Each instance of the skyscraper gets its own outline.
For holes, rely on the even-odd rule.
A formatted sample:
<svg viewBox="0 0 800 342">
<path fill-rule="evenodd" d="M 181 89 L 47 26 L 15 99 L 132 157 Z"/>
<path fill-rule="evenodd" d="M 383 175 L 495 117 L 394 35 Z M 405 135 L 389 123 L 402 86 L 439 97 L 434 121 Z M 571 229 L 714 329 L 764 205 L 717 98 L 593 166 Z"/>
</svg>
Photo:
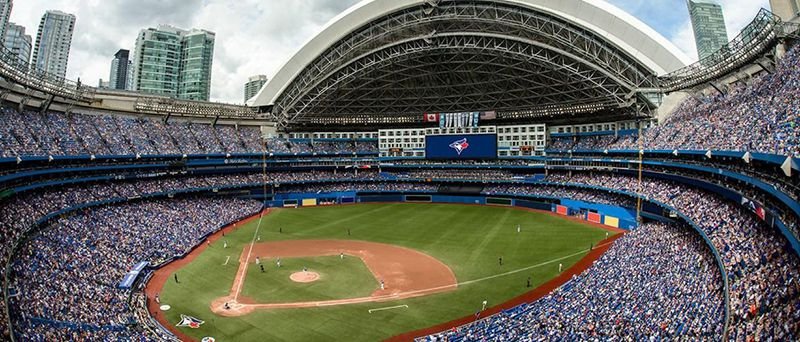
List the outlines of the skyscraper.
<svg viewBox="0 0 800 342">
<path fill-rule="evenodd" d="M 111 63 L 110 73 L 108 85 L 108 88 L 120 90 L 131 90 L 132 72 L 132 63 L 129 57 L 129 50 L 121 49 L 113 56 L 115 56 Z"/>
<path fill-rule="evenodd" d="M 13 6 L 13 0 L 0 0 L 0 37 L 5 37 L 7 28 L 9 24 L 11 11 Z"/>
<path fill-rule="evenodd" d="M 50 73 L 62 78 L 66 76 L 68 62 L 73 32 L 76 19 L 74 15 L 58 11 L 46 11 L 41 20 L 36 38 L 36 43 L 33 50 L 32 67 L 38 71 Z"/>
<path fill-rule="evenodd" d="M 12 54 L 17 56 L 20 64 L 23 65 L 30 63 L 30 55 L 32 47 L 32 39 L 30 35 L 25 34 L 25 27 L 11 22 L 10 21 L 4 37 L 4 45 Z"/>
<path fill-rule="evenodd" d="M 245 84 L 244 97 L 245 102 L 257 94 L 263 86 L 263 85 L 267 83 L 268 79 L 267 75 L 257 75 L 249 78 L 247 83 Z"/>
<path fill-rule="evenodd" d="M 721 5 L 715 0 L 687 0 L 687 4 L 693 28 L 698 55 L 699 59 L 701 60 L 716 52 L 728 43 L 728 37 Z"/>
<path fill-rule="evenodd" d="M 211 67 L 212 66 L 215 34 L 207 31 L 194 29 L 189 31 L 169 26 L 160 26 L 156 28 L 149 28 L 141 31 L 137 39 L 133 63 L 133 90 L 150 93 L 170 96 L 184 99 L 208 101 L 210 95 Z"/>
<path fill-rule="evenodd" d="M 178 80 L 180 64 L 181 43 L 180 30 L 169 26 L 159 26 L 158 29 L 149 28 L 141 31 L 137 38 L 133 65 L 134 71 L 134 90 L 148 93 L 159 94 L 176 97 L 178 92 Z"/>
<path fill-rule="evenodd" d="M 203 30 L 192 29 L 184 34 L 182 38 L 181 50 L 181 64 L 179 80 L 179 88 L 178 97 L 182 99 L 208 101 L 210 96 L 212 67 L 215 39 L 215 33 Z"/>
</svg>

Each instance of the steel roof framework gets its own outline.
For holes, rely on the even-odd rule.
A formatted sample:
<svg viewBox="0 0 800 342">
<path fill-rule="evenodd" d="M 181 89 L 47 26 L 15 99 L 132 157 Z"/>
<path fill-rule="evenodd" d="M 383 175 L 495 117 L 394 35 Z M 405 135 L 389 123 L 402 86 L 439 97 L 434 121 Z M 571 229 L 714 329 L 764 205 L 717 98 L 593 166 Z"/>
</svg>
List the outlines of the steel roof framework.
<svg viewBox="0 0 800 342">
<path fill-rule="evenodd" d="M 470 1 L 443 1 L 436 5 L 425 4 L 390 14 L 361 27 L 338 42 L 317 58 L 289 85 L 276 102 L 273 111 L 276 121 L 283 127 L 298 123 L 313 123 L 316 118 L 339 118 L 370 117 L 376 119 L 420 114 L 424 112 L 486 110 L 510 111 L 541 108 L 566 107 L 580 104 L 595 104 L 602 108 L 622 107 L 639 109 L 649 104 L 643 96 L 635 96 L 640 90 L 659 88 L 656 75 L 636 59 L 596 34 L 569 21 L 544 13 L 503 3 L 474 0 Z"/>
</svg>

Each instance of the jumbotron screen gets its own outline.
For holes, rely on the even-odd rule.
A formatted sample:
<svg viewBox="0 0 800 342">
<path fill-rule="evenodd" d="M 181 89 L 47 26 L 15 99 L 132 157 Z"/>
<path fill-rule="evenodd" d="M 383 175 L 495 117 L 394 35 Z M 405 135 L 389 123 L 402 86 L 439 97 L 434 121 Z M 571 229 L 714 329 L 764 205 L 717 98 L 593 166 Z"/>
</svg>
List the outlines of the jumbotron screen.
<svg viewBox="0 0 800 342">
<path fill-rule="evenodd" d="M 426 136 L 426 158 L 431 159 L 497 159 L 497 136 L 494 134 L 464 134 L 462 135 L 432 135 Z"/>
</svg>

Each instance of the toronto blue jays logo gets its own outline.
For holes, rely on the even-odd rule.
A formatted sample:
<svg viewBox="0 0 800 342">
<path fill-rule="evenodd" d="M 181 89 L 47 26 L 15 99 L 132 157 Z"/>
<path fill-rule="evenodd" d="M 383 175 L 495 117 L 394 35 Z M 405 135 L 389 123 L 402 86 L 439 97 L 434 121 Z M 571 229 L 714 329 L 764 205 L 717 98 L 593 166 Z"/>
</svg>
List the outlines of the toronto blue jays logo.
<svg viewBox="0 0 800 342">
<path fill-rule="evenodd" d="M 461 155 L 463 151 L 467 150 L 469 148 L 469 144 L 466 137 L 465 139 L 458 140 L 450 144 L 449 147 L 455 149 L 459 156 Z"/>
<path fill-rule="evenodd" d="M 175 325 L 178 327 L 188 327 L 194 329 L 199 328 L 203 323 L 204 325 L 204 321 L 194 317 L 181 314 L 181 321 Z"/>
</svg>

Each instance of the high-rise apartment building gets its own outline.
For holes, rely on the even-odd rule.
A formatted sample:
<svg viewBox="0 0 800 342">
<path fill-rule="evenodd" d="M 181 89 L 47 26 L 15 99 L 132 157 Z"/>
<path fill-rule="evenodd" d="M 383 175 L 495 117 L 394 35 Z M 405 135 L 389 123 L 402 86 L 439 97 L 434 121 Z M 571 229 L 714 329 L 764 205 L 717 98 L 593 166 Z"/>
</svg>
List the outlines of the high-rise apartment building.
<svg viewBox="0 0 800 342">
<path fill-rule="evenodd" d="M 114 58 L 111 63 L 109 80 L 107 88 L 119 90 L 132 90 L 132 63 L 129 57 L 129 50 L 121 49 L 114 55 Z"/>
<path fill-rule="evenodd" d="M 693 29 L 699 59 L 701 60 L 716 52 L 728 43 L 728 37 L 722 9 L 721 5 L 715 0 L 687 0 L 687 4 Z"/>
<path fill-rule="evenodd" d="M 182 99 L 208 101 L 210 96 L 212 64 L 214 51 L 215 37 L 214 33 L 203 30 L 193 29 L 183 35 L 182 44 L 181 64 L 179 82 L 179 90 L 178 97 Z"/>
<path fill-rule="evenodd" d="M 161 26 L 142 30 L 137 38 L 133 64 L 133 90 L 176 97 L 182 99 L 207 101 L 210 97 L 212 67 L 215 37 L 214 33 L 199 29 L 184 30 L 170 26 Z"/>
<path fill-rule="evenodd" d="M 5 37 L 7 28 L 10 22 L 10 16 L 13 5 L 13 0 L 0 0 L 0 37 Z"/>
<path fill-rule="evenodd" d="M 66 75 L 69 56 L 76 18 L 74 15 L 58 11 L 47 11 L 43 16 L 41 20 L 36 38 L 36 43 L 33 49 L 32 66 L 35 70 L 52 74 L 57 76 L 63 79 Z"/>
<path fill-rule="evenodd" d="M 157 29 L 150 28 L 141 31 L 136 41 L 133 65 L 134 73 L 134 90 L 143 92 L 177 97 L 178 87 L 178 77 L 180 65 L 181 49 L 181 43 L 180 30 L 169 26 L 161 26 Z"/>
<path fill-rule="evenodd" d="M 14 23 L 10 21 L 4 37 L 4 45 L 11 53 L 17 57 L 20 65 L 27 65 L 30 61 L 30 55 L 32 47 L 32 39 L 30 35 L 25 34 L 25 27 Z"/>
<path fill-rule="evenodd" d="M 258 93 L 263 86 L 267 83 L 268 79 L 267 75 L 257 75 L 249 78 L 247 83 L 245 84 L 244 95 L 244 100 L 245 102 L 250 99 Z"/>
</svg>

